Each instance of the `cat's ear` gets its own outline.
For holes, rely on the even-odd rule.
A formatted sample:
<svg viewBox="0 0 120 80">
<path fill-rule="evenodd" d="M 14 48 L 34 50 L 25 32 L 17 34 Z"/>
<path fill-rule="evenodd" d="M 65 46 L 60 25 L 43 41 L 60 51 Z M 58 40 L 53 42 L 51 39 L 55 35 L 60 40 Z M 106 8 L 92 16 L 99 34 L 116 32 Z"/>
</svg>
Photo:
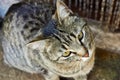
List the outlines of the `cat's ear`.
<svg viewBox="0 0 120 80">
<path fill-rule="evenodd" d="M 44 37 L 43 36 L 43 35 L 41 35 L 34 37 L 34 38 L 29 40 L 26 45 L 27 45 L 40 41 L 47 39 Z"/>
<path fill-rule="evenodd" d="M 33 42 L 26 44 L 26 46 L 32 49 L 38 49 L 43 50 L 46 44 L 46 40 L 41 40 L 39 41 Z"/>
<path fill-rule="evenodd" d="M 65 19 L 67 17 L 72 13 L 73 15 L 73 12 L 66 6 L 68 5 L 64 5 L 66 4 L 62 1 L 60 0 L 57 0 L 56 5 L 56 10 L 54 16 L 53 14 L 53 18 L 58 19 L 59 23 L 61 23 L 61 21 Z"/>
</svg>

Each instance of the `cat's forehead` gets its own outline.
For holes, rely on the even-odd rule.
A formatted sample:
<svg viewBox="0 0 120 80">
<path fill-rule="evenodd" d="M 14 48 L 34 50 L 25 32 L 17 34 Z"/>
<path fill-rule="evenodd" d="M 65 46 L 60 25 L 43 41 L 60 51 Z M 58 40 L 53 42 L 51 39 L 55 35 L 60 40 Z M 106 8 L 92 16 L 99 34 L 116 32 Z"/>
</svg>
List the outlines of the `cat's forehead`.
<svg viewBox="0 0 120 80">
<path fill-rule="evenodd" d="M 73 16 L 66 18 L 63 23 L 64 24 L 60 25 L 60 29 L 61 29 L 66 32 L 69 33 L 71 33 L 73 31 L 81 31 L 83 27 L 86 23 L 83 19 L 76 16 Z"/>
</svg>

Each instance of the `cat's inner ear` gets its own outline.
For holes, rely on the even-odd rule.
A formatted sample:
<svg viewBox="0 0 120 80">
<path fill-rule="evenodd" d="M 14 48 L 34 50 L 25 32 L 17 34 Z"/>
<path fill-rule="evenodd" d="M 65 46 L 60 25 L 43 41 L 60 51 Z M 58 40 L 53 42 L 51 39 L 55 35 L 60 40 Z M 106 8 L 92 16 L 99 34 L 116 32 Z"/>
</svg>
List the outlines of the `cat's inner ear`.
<svg viewBox="0 0 120 80">
<path fill-rule="evenodd" d="M 56 10 L 54 16 L 53 14 L 53 18 L 60 20 L 59 21 L 60 24 L 61 22 L 61 21 L 65 19 L 67 17 L 72 13 L 73 15 L 73 12 L 66 6 L 68 5 L 64 5 L 66 4 L 62 1 L 61 0 L 57 0 L 56 5 Z"/>
<path fill-rule="evenodd" d="M 41 40 L 41 41 L 32 42 L 25 45 L 28 47 L 32 49 L 39 49 L 43 50 L 45 46 L 46 42 L 45 40 Z"/>
<path fill-rule="evenodd" d="M 33 43 L 43 40 L 47 39 L 42 35 L 38 35 L 40 36 L 37 36 L 30 40 L 29 41 L 27 44 L 29 44 Z"/>
</svg>

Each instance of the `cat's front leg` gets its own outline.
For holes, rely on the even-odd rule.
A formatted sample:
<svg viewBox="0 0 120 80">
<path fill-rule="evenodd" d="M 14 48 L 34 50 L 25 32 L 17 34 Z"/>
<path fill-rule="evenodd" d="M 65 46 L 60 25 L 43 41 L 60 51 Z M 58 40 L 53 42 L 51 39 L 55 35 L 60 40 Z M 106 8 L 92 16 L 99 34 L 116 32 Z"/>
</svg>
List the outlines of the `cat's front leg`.
<svg viewBox="0 0 120 80">
<path fill-rule="evenodd" d="M 74 77 L 75 80 L 87 80 L 87 76 L 85 75 L 80 76 Z"/>
<path fill-rule="evenodd" d="M 54 73 L 50 72 L 48 72 L 48 73 L 44 75 L 45 80 L 60 80 L 58 75 Z"/>
</svg>

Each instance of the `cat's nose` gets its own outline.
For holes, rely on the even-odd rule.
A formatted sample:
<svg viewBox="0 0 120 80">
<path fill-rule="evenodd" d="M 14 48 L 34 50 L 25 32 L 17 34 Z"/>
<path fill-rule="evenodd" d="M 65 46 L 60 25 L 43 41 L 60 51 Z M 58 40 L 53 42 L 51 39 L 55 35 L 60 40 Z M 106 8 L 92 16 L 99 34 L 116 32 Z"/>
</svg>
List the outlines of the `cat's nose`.
<svg viewBox="0 0 120 80">
<path fill-rule="evenodd" d="M 81 57 L 89 57 L 88 51 L 87 53 L 86 53 Z"/>
<path fill-rule="evenodd" d="M 88 51 L 84 48 L 82 48 L 78 53 L 79 56 L 82 57 L 89 57 L 89 55 Z"/>
<path fill-rule="evenodd" d="M 87 53 L 81 54 L 83 53 L 79 53 L 77 54 L 81 57 L 89 57 L 89 53 L 85 52 Z"/>
</svg>

